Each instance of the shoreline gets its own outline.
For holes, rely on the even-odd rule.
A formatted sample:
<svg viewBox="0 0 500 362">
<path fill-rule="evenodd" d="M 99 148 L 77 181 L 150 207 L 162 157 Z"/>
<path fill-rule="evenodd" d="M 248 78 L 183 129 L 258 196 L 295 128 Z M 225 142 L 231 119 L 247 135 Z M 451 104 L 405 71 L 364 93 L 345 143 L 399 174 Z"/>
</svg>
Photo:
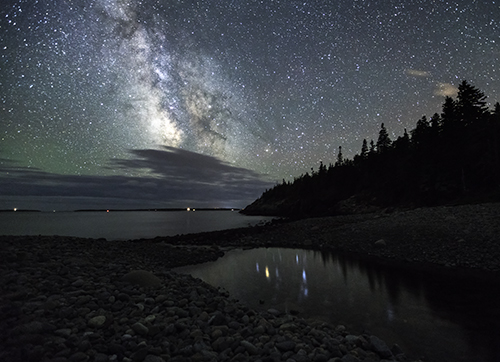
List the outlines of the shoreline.
<svg viewBox="0 0 500 362">
<path fill-rule="evenodd" d="M 344 326 L 333 326 L 320 321 L 305 320 L 276 310 L 256 311 L 231 298 L 226 291 L 211 286 L 197 279 L 170 271 L 172 265 L 210 258 L 215 259 L 221 255 L 221 249 L 214 247 L 178 247 L 159 242 L 146 243 L 138 241 L 110 242 L 103 240 L 41 236 L 1 236 L 0 241 L 0 255 L 5 262 L 0 267 L 1 294 L 0 303 L 1 321 L 0 336 L 2 343 L 0 359 L 11 361 L 50 361 L 54 362 L 91 361 L 161 362 L 166 361 L 284 361 L 291 359 L 298 361 L 321 361 L 344 362 L 393 360 L 409 361 L 397 345 L 390 347 L 381 339 L 371 334 L 354 335 L 349 333 Z"/>
<path fill-rule="evenodd" d="M 225 248 L 258 247 L 291 247 L 350 253 L 384 263 L 399 263 L 404 267 L 438 269 L 443 272 L 498 277 L 500 254 L 498 239 L 500 232 L 496 218 L 500 210 L 500 203 L 411 210 L 390 214 L 365 214 L 272 223 L 268 225 L 150 239 L 115 241 L 54 236 L 0 236 L 1 286 L 0 310 L 2 314 L 0 337 L 4 342 L 0 352 L 0 359 L 14 361 L 144 361 L 148 362 L 238 360 L 278 361 L 286 359 L 341 362 L 350 361 L 409 360 L 397 346 L 390 347 L 374 335 L 351 335 L 344 327 L 309 321 L 273 310 L 258 313 L 230 298 L 227 292 L 219 290 L 191 277 L 177 274 L 169 269 L 180 266 L 214 260 L 223 255 Z M 139 278 L 139 285 L 122 280 L 132 269 L 152 272 Z M 154 280 L 155 286 L 140 285 Z"/>
<path fill-rule="evenodd" d="M 465 272 L 482 271 L 496 273 L 500 271 L 500 224 L 498 220 L 500 213 L 500 203 L 485 203 L 487 204 L 432 207 L 389 213 L 380 212 L 304 219 L 293 221 L 278 221 L 259 226 L 166 237 L 158 237 L 141 241 L 177 245 L 183 244 L 237 248 L 244 247 L 276 247 L 301 248 L 349 253 L 364 258 L 374 258 L 382 262 L 407 264 L 411 267 L 439 268 L 456 271 L 464 270 Z"/>
</svg>

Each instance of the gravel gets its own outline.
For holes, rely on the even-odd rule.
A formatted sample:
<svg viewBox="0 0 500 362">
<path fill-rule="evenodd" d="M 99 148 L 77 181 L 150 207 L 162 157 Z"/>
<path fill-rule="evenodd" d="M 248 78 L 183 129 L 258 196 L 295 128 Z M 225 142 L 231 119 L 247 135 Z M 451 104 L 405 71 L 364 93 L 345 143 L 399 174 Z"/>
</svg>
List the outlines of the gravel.
<svg viewBox="0 0 500 362">
<path fill-rule="evenodd" d="M 339 251 L 379 258 L 384 261 L 388 260 L 407 263 L 416 267 L 426 264 L 458 269 L 473 269 L 496 272 L 500 271 L 500 202 L 474 205 L 446 206 L 427 208 L 422 208 L 405 211 L 384 212 L 305 219 L 292 222 L 277 222 L 271 225 L 243 230 L 221 231 L 181 237 L 161 238 L 155 239 L 180 244 L 188 242 L 192 244 L 205 245 L 213 244 L 230 247 L 289 247 Z"/>
<path fill-rule="evenodd" d="M 171 268 L 215 259 L 223 255 L 224 248 L 272 246 L 331 249 L 417 265 L 427 263 L 445 268 L 478 269 L 496 272 L 500 270 L 499 221 L 500 203 L 422 209 L 400 212 L 357 215 L 302 220 L 250 228 L 172 237 L 159 237 L 151 240 L 111 241 L 55 236 L 0 236 L 0 361 L 148 361 L 327 361 L 331 362 L 409 360 L 397 345 L 390 346 L 374 335 L 352 335 L 343 327 L 300 318 L 273 310 L 258 312 L 231 298 L 225 290 L 215 288 L 187 275 L 176 274 Z"/>
<path fill-rule="evenodd" d="M 150 362 L 173 361 L 359 361 L 408 360 L 397 345 L 390 347 L 375 336 L 367 335 L 352 336 L 343 326 L 333 326 L 317 321 L 309 321 L 274 310 L 258 312 L 231 298 L 225 290 L 217 289 L 188 275 L 175 274 L 169 267 L 217 257 L 223 253 L 216 247 L 176 247 L 160 242 L 109 242 L 98 240 L 63 237 L 5 236 L 0 238 L 0 256 L 2 260 L 0 275 L 1 295 L 0 361 L 145 361 Z"/>
</svg>

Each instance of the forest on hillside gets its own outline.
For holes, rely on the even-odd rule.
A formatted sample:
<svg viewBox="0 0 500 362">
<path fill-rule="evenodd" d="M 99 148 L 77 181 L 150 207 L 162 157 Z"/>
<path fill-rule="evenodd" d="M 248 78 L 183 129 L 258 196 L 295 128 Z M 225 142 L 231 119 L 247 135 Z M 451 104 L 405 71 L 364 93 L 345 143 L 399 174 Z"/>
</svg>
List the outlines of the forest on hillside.
<svg viewBox="0 0 500 362">
<path fill-rule="evenodd" d="M 244 213 L 302 217 L 307 216 L 329 215 L 369 210 L 370 206 L 407 208 L 457 203 L 500 201 L 500 105 L 497 101 L 492 110 L 488 108 L 484 93 L 464 80 L 459 86 L 456 99 L 446 97 L 440 114 L 436 113 L 429 118 L 425 116 L 418 120 L 414 129 L 392 140 L 384 124 L 382 124 L 376 142 L 363 140 L 360 152 L 351 159 L 344 158 L 340 146 L 336 161 L 327 165 L 320 163 L 318 169 L 302 175 L 289 182 L 285 181 L 264 192 L 260 198 L 245 208 Z"/>
</svg>

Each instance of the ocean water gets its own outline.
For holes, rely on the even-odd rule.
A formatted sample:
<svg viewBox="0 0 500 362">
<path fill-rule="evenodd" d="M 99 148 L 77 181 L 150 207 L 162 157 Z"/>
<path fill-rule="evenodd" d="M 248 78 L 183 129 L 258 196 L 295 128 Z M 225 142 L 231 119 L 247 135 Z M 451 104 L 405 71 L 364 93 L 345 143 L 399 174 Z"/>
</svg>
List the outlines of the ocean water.
<svg viewBox="0 0 500 362">
<path fill-rule="evenodd" d="M 179 234 L 186 234 L 251 226 L 273 219 L 269 217 L 246 216 L 234 211 L 128 211 L 114 212 L 8 212 L 0 213 L 0 235 L 53 235 L 98 238 L 105 238 L 109 240 L 123 240 L 145 238 L 153 238 L 157 236 L 171 236 Z"/>
</svg>

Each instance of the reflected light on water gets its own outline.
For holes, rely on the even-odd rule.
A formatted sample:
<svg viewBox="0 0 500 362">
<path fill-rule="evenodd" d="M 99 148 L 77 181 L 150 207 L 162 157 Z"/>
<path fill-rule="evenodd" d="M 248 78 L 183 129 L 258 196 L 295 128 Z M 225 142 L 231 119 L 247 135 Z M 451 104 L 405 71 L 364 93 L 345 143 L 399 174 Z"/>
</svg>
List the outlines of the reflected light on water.
<svg viewBox="0 0 500 362">
<path fill-rule="evenodd" d="M 490 362 L 499 362 L 500 350 L 493 346 L 500 346 L 498 319 L 500 312 L 500 297 L 492 294 L 491 290 L 498 288 L 498 281 L 484 282 L 472 281 L 454 276 L 427 273 L 378 264 L 332 253 L 292 249 L 264 248 L 266 249 L 236 250 L 229 252 L 217 262 L 182 268 L 182 272 L 187 272 L 213 285 L 227 289 L 233 297 L 256 309 L 274 308 L 286 312 L 293 311 L 305 318 L 312 318 L 347 326 L 350 332 L 357 333 L 368 331 L 380 337 L 390 344 L 398 343 L 407 354 L 416 357 L 427 356 L 429 360 L 444 362 L 463 362 L 467 361 Z M 260 261 L 265 265 L 266 283 L 260 273 Z M 270 270 L 275 270 L 276 278 L 270 278 Z"/>
<path fill-rule="evenodd" d="M 393 308 L 391 304 L 388 304 L 387 307 L 387 316 L 389 321 L 391 322 L 395 320 L 395 313 Z"/>
</svg>

